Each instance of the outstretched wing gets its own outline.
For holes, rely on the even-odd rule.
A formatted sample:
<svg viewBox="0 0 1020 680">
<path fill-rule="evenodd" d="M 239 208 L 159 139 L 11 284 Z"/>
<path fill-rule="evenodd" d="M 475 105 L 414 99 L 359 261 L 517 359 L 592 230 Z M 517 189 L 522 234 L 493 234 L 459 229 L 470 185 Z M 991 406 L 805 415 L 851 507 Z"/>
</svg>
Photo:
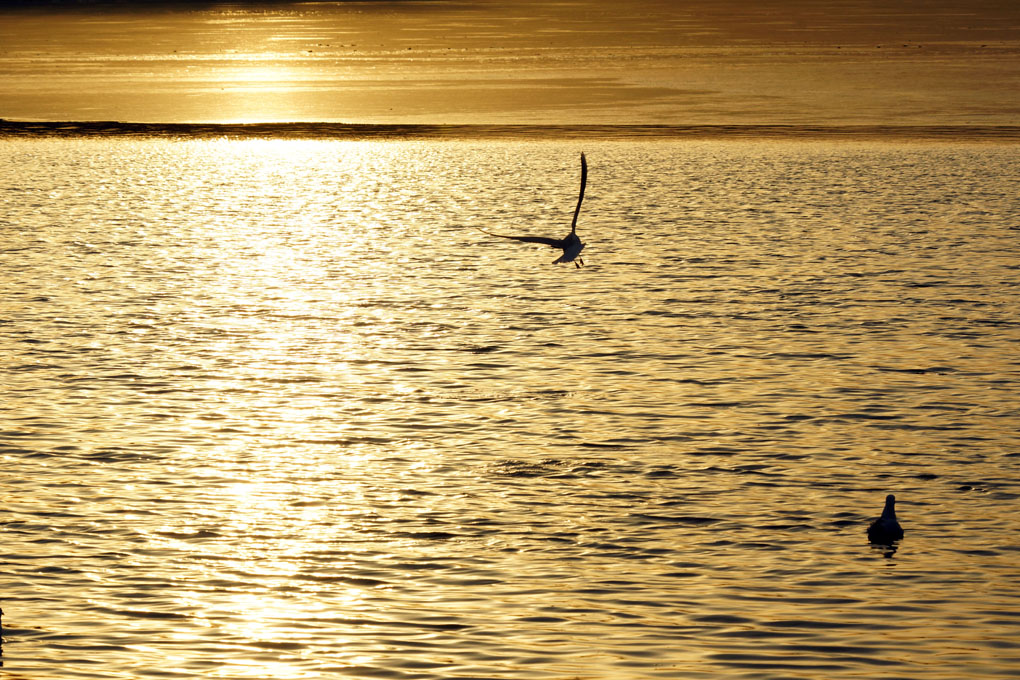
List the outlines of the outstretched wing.
<svg viewBox="0 0 1020 680">
<path fill-rule="evenodd" d="M 483 229 L 479 230 L 491 236 L 515 240 L 523 242 L 544 244 L 556 248 L 563 248 L 563 240 L 548 237 L 532 236 L 519 236 L 499 234 L 489 232 Z"/>
<path fill-rule="evenodd" d="M 581 170 L 580 189 L 578 201 L 575 210 L 571 226 L 571 233 L 576 232 L 576 226 L 579 213 L 583 199 L 586 185 L 587 175 L 587 165 L 584 153 L 582 151 L 581 156 Z"/>
</svg>

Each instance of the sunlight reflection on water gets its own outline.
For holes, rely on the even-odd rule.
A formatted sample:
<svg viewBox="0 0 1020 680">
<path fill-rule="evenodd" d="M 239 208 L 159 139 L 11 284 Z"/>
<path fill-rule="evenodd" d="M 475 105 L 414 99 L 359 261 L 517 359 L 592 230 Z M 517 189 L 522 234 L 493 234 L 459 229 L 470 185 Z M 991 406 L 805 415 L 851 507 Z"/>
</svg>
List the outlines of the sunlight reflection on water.
<svg viewBox="0 0 1020 680">
<path fill-rule="evenodd" d="M 38 677 L 315 677 L 334 672 L 360 677 L 817 677 L 951 678 L 1015 674 L 1017 414 L 1016 145 L 730 142 L 586 143 L 591 179 L 580 222 L 587 267 L 551 267 L 548 248 L 491 239 L 473 227 L 560 235 L 568 229 L 576 193 L 578 148 L 572 143 L 9 140 L 0 143 L 3 166 L 0 452 L 3 458 L 5 669 Z M 890 558 L 867 546 L 863 530 L 894 489 L 907 537 Z"/>
<path fill-rule="evenodd" d="M 0 7 L 0 117 L 25 120 L 242 121 L 309 121 L 507 123 L 731 123 L 830 124 L 892 122 L 904 124 L 1016 124 L 1016 107 L 1006 83 L 1016 82 L 1020 38 L 1017 8 L 1010 2 L 983 2 L 980 8 L 961 11 L 957 1 L 896 2 L 877 13 L 872 0 L 840 0 L 838 7 L 808 2 L 752 3 L 721 0 L 633 0 L 629 2 L 509 0 L 470 3 L 434 0 L 428 3 L 276 3 L 271 6 L 162 4 L 153 11 L 103 4 L 89 11 L 58 12 L 59 3 L 41 8 Z"/>
</svg>

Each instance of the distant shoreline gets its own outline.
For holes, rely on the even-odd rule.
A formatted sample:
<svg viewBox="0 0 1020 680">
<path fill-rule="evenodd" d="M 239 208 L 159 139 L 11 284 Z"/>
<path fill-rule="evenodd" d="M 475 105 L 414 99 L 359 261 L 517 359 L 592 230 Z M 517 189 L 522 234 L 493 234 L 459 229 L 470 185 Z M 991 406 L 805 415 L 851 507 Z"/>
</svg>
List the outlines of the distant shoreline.
<svg viewBox="0 0 1020 680">
<path fill-rule="evenodd" d="M 633 139 L 750 138 L 795 139 L 800 138 L 1020 142 L 1020 125 L 978 126 L 944 125 L 584 125 L 420 124 L 358 124 L 311 122 L 260 123 L 140 123 L 113 121 L 15 121 L 0 119 L 0 138 L 98 137 L 173 138 L 249 138 L 369 140 L 376 139 L 406 140 L 413 139 L 449 140 L 466 139 Z"/>
</svg>

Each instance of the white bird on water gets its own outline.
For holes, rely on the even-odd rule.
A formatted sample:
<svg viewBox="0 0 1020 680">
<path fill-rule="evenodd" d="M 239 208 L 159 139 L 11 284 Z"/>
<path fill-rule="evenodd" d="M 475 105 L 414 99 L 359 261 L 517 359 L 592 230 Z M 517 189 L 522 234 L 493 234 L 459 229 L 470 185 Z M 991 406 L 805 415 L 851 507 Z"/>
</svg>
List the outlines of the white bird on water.
<svg viewBox="0 0 1020 680">
<path fill-rule="evenodd" d="M 895 495 L 889 494 L 886 498 L 882 514 L 868 527 L 867 534 L 870 542 L 880 544 L 890 544 L 903 538 L 904 533 L 896 518 L 895 509 Z"/>
<path fill-rule="evenodd" d="M 579 268 L 585 263 L 579 256 L 585 245 L 580 240 L 576 233 L 577 221 L 584 195 L 587 175 L 587 167 L 584 153 L 581 153 L 581 174 L 580 191 L 571 226 L 571 232 L 565 237 L 561 239 L 537 236 L 521 236 L 498 234 L 481 229 L 480 230 L 491 236 L 516 240 L 524 242 L 545 244 L 552 247 L 561 249 L 563 253 L 560 257 L 553 261 L 553 264 L 565 263 L 574 261 L 575 267 Z"/>
</svg>

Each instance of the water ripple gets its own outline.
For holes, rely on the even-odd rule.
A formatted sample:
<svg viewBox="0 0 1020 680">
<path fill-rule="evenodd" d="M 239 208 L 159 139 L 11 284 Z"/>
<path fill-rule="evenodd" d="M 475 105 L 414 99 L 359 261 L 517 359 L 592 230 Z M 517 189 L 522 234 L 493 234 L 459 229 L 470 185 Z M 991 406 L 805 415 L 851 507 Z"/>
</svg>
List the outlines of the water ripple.
<svg viewBox="0 0 1020 680">
<path fill-rule="evenodd" d="M 470 227 L 555 230 L 569 223 L 576 186 L 576 144 L 560 140 L 322 141 L 73 137 L 0 140 L 8 190 L 3 193 L 0 443 L 4 671 L 26 677 L 388 677 L 399 678 L 908 677 L 924 680 L 1016 674 L 1015 503 L 1020 498 L 1016 275 L 1016 145 L 923 141 L 585 141 L 591 176 L 580 228 L 587 242 L 585 268 L 555 268 L 540 246 L 480 242 Z M 891 491 L 907 535 L 897 546 L 869 546 L 864 530 Z"/>
</svg>

